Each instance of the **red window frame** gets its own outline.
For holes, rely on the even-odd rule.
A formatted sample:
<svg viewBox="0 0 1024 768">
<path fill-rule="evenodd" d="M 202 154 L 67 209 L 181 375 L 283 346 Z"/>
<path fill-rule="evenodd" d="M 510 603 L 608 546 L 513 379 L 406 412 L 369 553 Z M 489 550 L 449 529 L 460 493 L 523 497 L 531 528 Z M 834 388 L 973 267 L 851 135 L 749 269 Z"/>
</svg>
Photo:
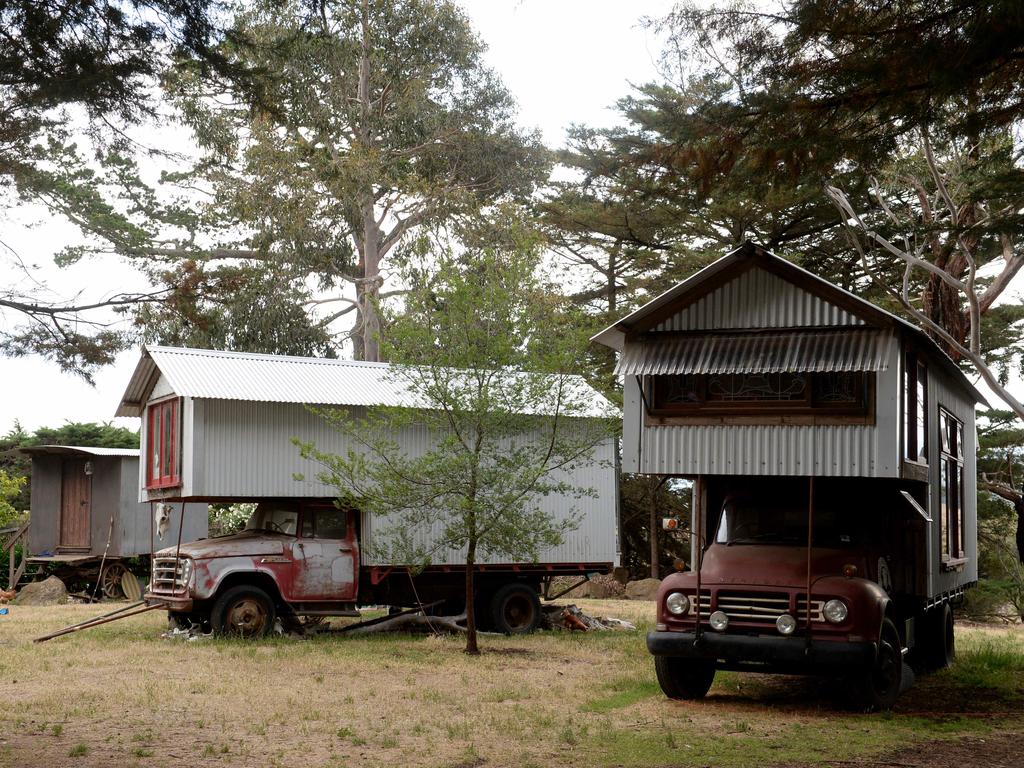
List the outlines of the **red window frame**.
<svg viewBox="0 0 1024 768">
<path fill-rule="evenodd" d="M 147 411 L 146 474 L 146 488 L 166 488 L 180 485 L 179 458 L 180 444 L 179 429 L 180 401 L 177 397 L 149 404 Z"/>
</svg>

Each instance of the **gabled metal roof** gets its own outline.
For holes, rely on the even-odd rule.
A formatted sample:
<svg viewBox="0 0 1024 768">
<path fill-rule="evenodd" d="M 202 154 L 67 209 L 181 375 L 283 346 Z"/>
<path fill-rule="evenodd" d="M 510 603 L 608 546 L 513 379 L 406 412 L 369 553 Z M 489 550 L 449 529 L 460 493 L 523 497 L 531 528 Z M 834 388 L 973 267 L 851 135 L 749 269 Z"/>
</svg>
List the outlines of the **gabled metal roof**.
<svg viewBox="0 0 1024 768">
<path fill-rule="evenodd" d="M 754 266 L 769 270 L 786 280 L 795 283 L 830 302 L 840 305 L 847 311 L 877 328 L 895 328 L 918 345 L 968 392 L 976 402 L 988 405 L 985 398 L 947 354 L 920 328 L 860 297 L 778 256 L 747 240 L 742 245 L 593 336 L 590 340 L 612 348 L 621 353 L 626 346 L 627 336 L 637 340 L 667 311 L 679 310 L 702 297 L 740 270 Z"/>
<path fill-rule="evenodd" d="M 20 447 L 19 452 L 30 455 L 45 454 L 70 455 L 87 455 L 101 457 L 131 457 L 138 458 L 140 454 L 140 449 L 109 448 L 78 446 L 51 445 Z"/>
<path fill-rule="evenodd" d="M 423 408 L 429 405 L 403 381 L 402 368 L 382 363 L 154 346 L 143 348 L 140 360 L 117 409 L 116 416 L 140 416 L 154 386 L 162 375 L 176 396 L 197 398 L 245 401 L 350 406 L 389 406 Z M 610 403 L 580 377 L 573 376 L 569 384 L 575 394 L 584 396 L 590 404 L 587 416 L 605 416 L 614 410 Z M 521 372 L 508 372 L 507 377 L 529 376 Z"/>
<path fill-rule="evenodd" d="M 615 371 L 620 375 L 712 374 L 762 372 L 766 373 L 795 372 L 881 371 L 888 367 L 889 347 L 892 336 L 886 331 L 858 329 L 837 331 L 799 331 L 748 333 L 696 334 L 626 345 Z"/>
</svg>

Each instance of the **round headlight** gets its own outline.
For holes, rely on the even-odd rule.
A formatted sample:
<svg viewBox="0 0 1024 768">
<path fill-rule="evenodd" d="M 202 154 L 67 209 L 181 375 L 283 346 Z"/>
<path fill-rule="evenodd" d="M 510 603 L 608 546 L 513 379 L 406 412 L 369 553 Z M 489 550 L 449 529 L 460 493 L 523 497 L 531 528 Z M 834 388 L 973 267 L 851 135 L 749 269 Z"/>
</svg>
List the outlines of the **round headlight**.
<svg viewBox="0 0 1024 768">
<path fill-rule="evenodd" d="M 847 619 L 848 615 L 848 609 L 846 604 L 842 601 L 838 599 L 831 599 L 824 604 L 823 613 L 827 621 L 837 624 L 841 623 Z"/>
<path fill-rule="evenodd" d="M 782 614 L 777 618 L 776 623 L 777 630 L 784 635 L 789 635 L 793 633 L 798 625 L 795 618 L 788 614 Z"/>
<path fill-rule="evenodd" d="M 685 615 L 688 611 L 690 602 L 688 596 L 679 592 L 673 592 L 667 597 L 665 602 L 667 610 L 672 614 L 680 616 Z"/>
<path fill-rule="evenodd" d="M 728 616 L 722 611 L 719 610 L 712 613 L 709 618 L 709 622 L 712 628 L 717 631 L 723 631 L 727 628 L 729 621 Z"/>
</svg>

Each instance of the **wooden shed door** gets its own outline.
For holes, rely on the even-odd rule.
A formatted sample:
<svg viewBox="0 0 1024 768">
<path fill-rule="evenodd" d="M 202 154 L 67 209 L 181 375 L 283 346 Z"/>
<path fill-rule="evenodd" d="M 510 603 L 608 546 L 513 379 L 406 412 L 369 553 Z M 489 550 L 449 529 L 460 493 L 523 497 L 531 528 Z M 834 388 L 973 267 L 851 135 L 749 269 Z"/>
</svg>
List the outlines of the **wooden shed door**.
<svg viewBox="0 0 1024 768">
<path fill-rule="evenodd" d="M 91 542 L 90 532 L 91 506 L 91 475 L 87 475 L 85 471 L 87 461 L 81 460 L 65 460 L 62 467 L 62 494 L 59 548 L 66 550 L 89 550 Z"/>
</svg>

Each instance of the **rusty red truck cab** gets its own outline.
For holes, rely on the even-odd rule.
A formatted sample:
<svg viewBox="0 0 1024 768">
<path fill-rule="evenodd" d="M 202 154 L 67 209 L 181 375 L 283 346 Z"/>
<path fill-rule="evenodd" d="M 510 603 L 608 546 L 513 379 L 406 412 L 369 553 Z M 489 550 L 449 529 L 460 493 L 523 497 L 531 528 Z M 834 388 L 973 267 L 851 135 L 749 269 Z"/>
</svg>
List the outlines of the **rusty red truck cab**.
<svg viewBox="0 0 1024 768">
<path fill-rule="evenodd" d="M 657 626 L 647 637 L 648 650 L 655 656 L 658 679 L 665 693 L 674 698 L 699 698 L 708 691 L 716 670 L 832 675 L 848 679 L 851 698 L 858 707 L 881 708 L 892 706 L 903 682 L 903 656 L 914 644 L 915 619 L 894 583 L 889 563 L 913 553 L 897 550 L 877 526 L 896 517 L 893 511 L 872 506 L 870 491 L 858 496 L 853 483 L 819 483 L 819 493 L 813 493 L 807 480 L 732 480 L 717 483 L 722 503 L 708 521 L 713 524 L 696 571 L 677 572 L 665 578 L 657 595 Z"/>
</svg>

